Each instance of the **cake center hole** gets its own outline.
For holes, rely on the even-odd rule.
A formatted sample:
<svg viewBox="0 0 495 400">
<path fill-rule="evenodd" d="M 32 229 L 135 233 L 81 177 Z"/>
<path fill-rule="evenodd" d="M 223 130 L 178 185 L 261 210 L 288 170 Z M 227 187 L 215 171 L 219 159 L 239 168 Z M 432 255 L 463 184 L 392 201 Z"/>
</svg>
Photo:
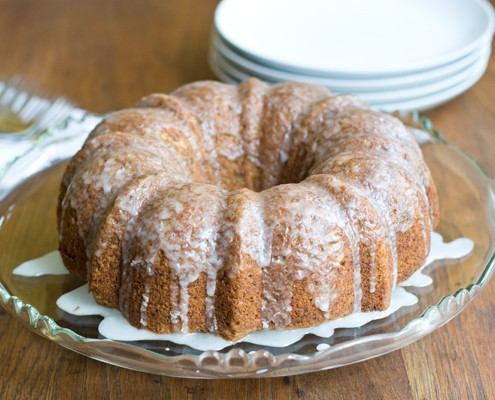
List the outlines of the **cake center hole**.
<svg viewBox="0 0 495 400">
<path fill-rule="evenodd" d="M 295 157 L 288 159 L 286 156 L 282 157 L 278 149 L 265 150 L 261 149 L 256 163 L 247 159 L 245 154 L 233 160 L 226 159 L 219 154 L 218 162 L 221 187 L 227 190 L 232 191 L 246 188 L 258 192 L 283 184 L 292 183 L 298 183 L 304 180 L 309 174 L 312 164 L 307 162 L 306 157 Z"/>
</svg>

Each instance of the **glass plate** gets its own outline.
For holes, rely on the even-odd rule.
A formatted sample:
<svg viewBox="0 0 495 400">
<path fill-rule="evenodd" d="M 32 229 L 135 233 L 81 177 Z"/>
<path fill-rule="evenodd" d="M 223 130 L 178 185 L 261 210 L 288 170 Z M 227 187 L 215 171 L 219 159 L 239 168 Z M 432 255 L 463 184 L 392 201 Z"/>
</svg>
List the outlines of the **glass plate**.
<svg viewBox="0 0 495 400">
<path fill-rule="evenodd" d="M 416 126 L 426 161 L 432 172 L 439 193 L 441 220 L 437 230 L 449 241 L 462 236 L 471 238 L 476 243 L 472 254 L 463 260 L 436 262 L 425 270 L 435 280 L 432 287 L 410 289 L 420 298 L 417 305 L 404 308 L 385 319 L 374 321 L 360 328 L 340 329 L 329 339 L 308 335 L 293 345 L 282 348 L 268 348 L 245 343 L 235 345 L 220 351 L 200 351 L 181 345 L 160 341 L 117 342 L 100 337 L 96 328 L 101 317 L 74 317 L 63 313 L 55 306 L 55 300 L 62 294 L 83 283 L 70 276 L 47 276 L 36 278 L 13 276 L 12 269 L 24 261 L 41 256 L 57 248 L 56 218 L 55 213 L 59 184 L 68 158 L 75 150 L 75 146 L 68 146 L 73 137 L 63 140 L 64 135 L 54 135 L 59 139 L 42 143 L 11 165 L 0 185 L 0 303 L 10 314 L 24 322 L 29 329 L 67 348 L 95 359 L 119 366 L 146 372 L 180 377 L 207 378 L 269 377 L 296 374 L 333 368 L 361 361 L 396 350 L 417 340 L 441 326 L 457 315 L 479 294 L 493 272 L 495 239 L 494 181 L 488 178 L 475 161 L 461 151 L 447 143 L 425 118 L 413 113 L 399 116 L 411 126 Z M 57 129 L 63 133 L 82 126 L 83 120 L 69 120 Z M 15 182 L 15 177 L 20 177 L 21 183 Z M 40 159 L 41 154 L 52 156 Z M 83 138 L 78 137 L 78 147 Z M 13 192 L 6 189 L 15 186 Z"/>
</svg>

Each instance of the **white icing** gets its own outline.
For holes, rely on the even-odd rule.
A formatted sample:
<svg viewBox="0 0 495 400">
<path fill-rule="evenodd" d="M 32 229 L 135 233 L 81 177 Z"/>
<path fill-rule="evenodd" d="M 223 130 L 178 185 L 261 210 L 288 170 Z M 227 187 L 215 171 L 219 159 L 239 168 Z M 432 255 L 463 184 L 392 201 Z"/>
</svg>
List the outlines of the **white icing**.
<svg viewBox="0 0 495 400">
<path fill-rule="evenodd" d="M 433 281 L 431 277 L 419 271 L 418 271 L 410 277 L 405 281 L 399 284 L 400 286 L 409 287 L 426 287 L 431 285 Z"/>
<path fill-rule="evenodd" d="M 375 293 L 376 289 L 377 278 L 376 267 L 376 262 L 375 264 L 376 258 L 376 252 L 371 250 L 370 255 L 370 260 L 371 258 L 370 265 L 370 270 L 369 287 L 369 291 L 371 294 Z"/>
<path fill-rule="evenodd" d="M 225 239 L 227 232 L 220 233 L 219 219 L 224 212 L 224 203 L 226 192 L 213 185 L 185 184 L 170 188 L 153 209 L 139 217 L 135 225 L 140 229 L 133 229 L 125 241 L 131 243 L 148 243 L 136 254 L 128 254 L 128 249 L 124 249 L 123 266 L 123 284 L 127 289 L 120 292 L 126 304 L 126 296 L 130 295 L 128 288 L 133 285 L 129 282 L 131 269 L 138 269 L 144 277 L 145 283 L 140 310 L 141 314 L 140 320 L 143 326 L 147 326 L 147 316 L 151 287 L 159 277 L 155 270 L 158 254 L 162 254 L 167 261 L 171 276 L 170 296 L 171 320 L 174 325 L 181 325 L 181 332 L 188 332 L 188 310 L 189 296 L 188 287 L 197 280 L 203 271 L 207 275 L 207 288 L 206 311 L 208 328 L 214 331 L 214 298 L 217 272 L 223 264 L 222 249 L 229 244 Z M 188 220 L 189 224 L 178 224 L 176 220 Z M 172 231 L 171 226 L 177 226 L 181 228 Z"/>
<path fill-rule="evenodd" d="M 314 168 L 309 174 L 337 174 L 356 184 L 372 198 L 388 228 L 388 239 L 393 261 L 393 280 L 395 288 L 398 274 L 398 261 L 396 247 L 396 241 L 398 233 L 405 232 L 414 224 L 417 217 L 426 245 L 432 226 L 432 216 L 426 189 L 430 183 L 430 175 L 422 160 L 422 154 L 414 140 L 399 120 L 386 114 L 373 112 L 362 109 L 348 109 L 344 107 L 338 114 L 325 115 L 319 127 L 313 127 L 314 135 L 309 138 L 309 148 L 315 157 Z M 370 280 L 370 291 L 375 292 L 376 277 L 372 268 Z M 366 177 L 364 181 L 360 181 L 361 175 Z M 430 210 L 429 215 L 424 215 L 426 210 Z M 392 169 L 398 173 L 389 174 Z M 422 201 L 418 201 L 418 195 Z"/>
<path fill-rule="evenodd" d="M 355 199 L 346 203 L 345 207 L 341 207 L 338 202 L 342 195 L 336 197 L 332 195 L 320 184 L 312 186 L 322 193 L 322 198 L 328 201 L 332 198 L 334 203 L 333 208 L 339 216 L 339 220 L 344 220 L 342 227 L 349 241 L 349 245 L 352 255 L 352 262 L 354 267 L 353 274 L 353 289 L 354 299 L 353 312 L 357 312 L 361 311 L 362 294 L 361 281 L 361 260 L 359 244 L 361 239 L 356 229 L 357 218 L 361 213 L 356 213 L 356 208 Z M 344 182 L 333 176 L 328 176 L 325 182 L 338 192 L 343 190 Z M 346 189 L 352 191 L 352 186 Z"/>
<path fill-rule="evenodd" d="M 61 296 L 57 301 L 57 306 L 64 311 L 77 316 L 99 315 L 105 318 L 98 327 L 100 334 L 109 339 L 124 341 L 155 340 L 170 341 L 177 344 L 183 344 L 201 351 L 212 350 L 220 350 L 233 344 L 217 336 L 206 333 L 185 333 L 157 334 L 144 329 L 139 329 L 131 326 L 118 310 L 98 305 L 88 291 L 88 287 L 85 285 Z M 246 335 L 241 341 L 269 347 L 285 347 L 298 341 L 307 334 L 312 334 L 326 339 L 334 334 L 335 329 L 359 327 L 373 320 L 384 318 L 390 315 L 402 307 L 413 305 L 417 303 L 417 297 L 400 286 L 393 291 L 390 307 L 386 311 L 364 312 L 354 313 L 348 316 L 313 327 L 289 330 L 263 330 Z"/>
<path fill-rule="evenodd" d="M 239 252 L 249 255 L 262 268 L 269 265 L 271 257 L 271 250 L 269 244 L 270 243 L 266 236 L 266 227 L 263 220 L 263 203 L 259 200 L 260 196 L 256 195 L 255 199 L 259 201 L 249 201 L 243 204 L 244 208 L 243 210 L 241 209 L 244 218 L 241 217 L 240 222 L 236 225 L 241 243 L 241 251 Z"/>
<path fill-rule="evenodd" d="M 136 177 L 156 171 L 167 170 L 159 157 L 151 153 L 146 154 L 131 147 L 130 148 L 120 149 L 113 154 L 104 154 L 92 160 L 86 170 L 75 175 L 68 189 L 68 194 L 64 199 L 62 210 L 64 216 L 68 209 L 65 204 L 66 199 L 70 198 L 70 206 L 75 212 L 77 216 L 78 233 L 84 242 L 87 258 L 90 259 L 93 251 L 96 232 L 108 206 L 113 201 L 120 190 Z M 136 164 L 140 164 L 139 171 L 134 166 L 127 163 L 129 157 L 135 157 Z M 62 225 L 60 230 L 62 234 L 70 227 L 63 225 L 66 218 L 61 217 Z M 74 192 L 81 196 L 72 195 Z"/>
<path fill-rule="evenodd" d="M 250 81 L 246 81 L 240 85 L 240 93 L 244 95 L 241 101 L 242 105 L 242 113 L 241 111 L 242 120 L 240 136 L 243 138 L 244 149 L 248 160 L 257 167 L 262 168 L 262 164 L 259 158 L 259 147 L 261 136 L 261 126 L 262 111 L 264 103 L 263 99 L 263 95 L 267 89 L 267 85 L 261 82 Z"/>
<path fill-rule="evenodd" d="M 69 273 L 64 264 L 60 255 L 59 251 L 53 251 L 41 257 L 27 261 L 21 264 L 12 271 L 13 274 L 18 276 L 33 277 L 37 277 L 45 275 L 65 275 Z"/>
<path fill-rule="evenodd" d="M 428 265 L 434 261 L 444 259 L 459 259 L 471 253 L 474 247 L 474 242 L 468 238 L 458 238 L 445 244 L 441 235 L 436 232 L 432 232 L 431 239 L 432 240 L 431 245 L 430 252 L 426 260 L 425 265 Z"/>
<path fill-rule="evenodd" d="M 230 146 L 221 147 L 218 151 L 219 154 L 225 157 L 230 161 L 234 161 L 241 157 L 245 154 L 243 147 L 239 144 L 233 145 L 235 144 L 229 142 Z"/>
<path fill-rule="evenodd" d="M 220 175 L 220 165 L 218 161 L 218 156 L 216 147 L 215 142 L 215 138 L 216 134 L 213 125 L 209 119 L 204 119 L 201 123 L 201 130 L 203 133 L 203 137 L 205 145 L 205 149 L 207 153 L 211 155 L 209 162 L 212 166 L 216 185 L 220 185 L 222 183 Z"/>
<path fill-rule="evenodd" d="M 299 281 L 307 278 L 307 288 L 317 307 L 324 312 L 325 318 L 329 319 L 333 303 L 339 295 L 333 284 L 338 269 L 344 257 L 344 239 L 345 229 L 340 217 L 340 206 L 329 196 L 321 197 L 315 188 L 302 185 L 285 185 L 269 189 L 262 193 L 266 199 L 266 212 L 265 223 L 272 236 L 271 262 L 263 271 L 263 295 L 261 311 L 264 328 L 272 325 L 276 328 L 283 328 L 289 325 L 291 321 L 293 291 L 287 290 Z"/>
<path fill-rule="evenodd" d="M 422 272 L 423 268 L 435 260 L 444 259 L 456 259 L 464 257 L 472 251 L 474 244 L 472 240 L 465 238 L 460 238 L 448 243 L 444 243 L 440 234 L 433 232 L 430 255 L 425 265 L 407 280 L 393 290 L 390 308 L 384 311 L 354 313 L 346 317 L 330 321 L 315 327 L 289 330 L 264 330 L 252 333 L 243 338 L 242 341 L 264 346 L 277 347 L 284 347 L 296 342 L 307 334 L 313 334 L 325 338 L 330 337 L 336 328 L 349 328 L 361 326 L 373 320 L 383 318 L 403 307 L 416 304 L 418 300 L 416 296 L 406 291 L 405 286 L 424 286 L 431 283 L 431 279 Z M 233 344 L 213 334 L 197 333 L 156 334 L 147 330 L 134 328 L 125 320 L 120 311 L 99 305 L 95 302 L 86 285 L 63 295 L 57 300 L 57 304 L 63 311 L 77 316 L 94 315 L 100 315 L 104 318 L 98 328 L 101 335 L 113 340 L 129 341 L 146 340 L 164 340 L 186 345 L 199 350 L 219 350 Z M 58 252 L 52 252 L 46 256 L 23 264 L 22 268 L 15 269 L 15 274 L 25 276 L 37 276 L 51 273 L 53 264 L 62 265 Z M 328 347 L 322 344 L 316 350 L 323 350 Z M 53 261 L 46 263 L 47 258 Z M 35 275 L 31 271 L 37 271 Z"/>
<path fill-rule="evenodd" d="M 242 110 L 242 104 L 239 102 L 237 90 L 232 87 L 220 84 L 214 84 L 202 82 L 197 82 L 178 89 L 173 95 L 182 101 L 195 115 L 199 120 L 207 161 L 213 169 L 215 184 L 222 185 L 221 175 L 220 174 L 221 166 L 219 162 L 219 156 L 223 156 L 230 160 L 234 160 L 244 154 L 242 139 L 234 134 L 239 131 L 239 121 Z M 217 118 L 220 114 L 223 118 Z"/>
</svg>

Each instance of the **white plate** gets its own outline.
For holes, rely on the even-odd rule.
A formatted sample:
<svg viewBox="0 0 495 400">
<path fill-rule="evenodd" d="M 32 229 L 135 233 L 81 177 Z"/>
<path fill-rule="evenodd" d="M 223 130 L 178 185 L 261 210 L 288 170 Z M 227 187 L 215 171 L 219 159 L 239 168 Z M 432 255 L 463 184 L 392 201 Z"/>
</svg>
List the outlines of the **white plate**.
<svg viewBox="0 0 495 400">
<path fill-rule="evenodd" d="M 476 65 L 477 68 L 472 72 L 472 74 L 460 82 L 448 88 L 429 95 L 410 98 L 404 98 L 399 101 L 385 102 L 370 104 L 374 109 L 386 111 L 394 111 L 398 110 L 413 111 L 411 110 L 424 111 L 436 107 L 456 97 L 466 91 L 478 81 L 484 73 L 488 65 L 489 57 Z M 238 84 L 240 81 L 221 68 L 216 62 L 214 54 L 210 51 L 209 58 L 210 66 L 215 75 L 223 82 L 234 84 Z"/>
<path fill-rule="evenodd" d="M 441 105 L 453 99 L 466 91 L 476 83 L 483 75 L 488 65 L 488 59 L 484 65 L 480 65 L 478 70 L 471 76 L 456 85 L 428 96 L 420 97 L 399 102 L 380 104 L 375 107 L 379 109 L 388 112 L 399 110 L 408 111 L 425 111 Z"/>
<path fill-rule="evenodd" d="M 211 69 L 214 74 L 220 81 L 231 84 L 238 84 L 240 81 L 231 76 L 226 72 L 221 69 L 217 64 L 215 57 L 211 50 L 209 51 L 208 58 L 209 64 Z M 268 80 L 265 82 L 271 83 L 275 83 Z"/>
<path fill-rule="evenodd" d="M 479 69 L 486 65 L 490 55 L 490 48 L 487 48 L 481 58 L 477 60 L 466 68 L 453 75 L 443 79 L 438 79 L 428 84 L 414 86 L 407 88 L 400 88 L 392 90 L 361 91 L 359 90 L 337 90 L 333 87 L 324 84 L 324 82 L 313 79 L 308 81 L 304 76 L 299 76 L 298 79 L 290 79 L 293 81 L 298 81 L 312 83 L 326 86 L 332 91 L 336 93 L 351 93 L 360 96 L 371 104 L 401 101 L 422 96 L 430 95 L 449 88 L 461 82 L 475 74 Z M 247 79 L 254 75 L 246 72 L 239 69 L 228 61 L 219 53 L 212 49 L 210 56 L 212 62 L 229 75 L 239 82 Z M 269 82 L 278 82 L 285 81 L 285 79 L 270 79 Z M 261 76 L 262 80 L 266 80 L 265 76 Z"/>
<path fill-rule="evenodd" d="M 315 75 L 298 74 L 287 71 L 272 68 L 252 61 L 238 53 L 226 43 L 223 40 L 216 32 L 213 32 L 211 40 L 211 51 L 216 52 L 235 68 L 249 75 L 256 76 L 265 81 L 302 81 L 325 86 L 334 91 L 349 92 L 356 90 L 360 92 L 393 89 L 399 89 L 422 85 L 447 78 L 455 74 L 472 65 L 490 51 L 490 41 L 482 43 L 480 47 L 458 60 L 440 67 L 420 72 L 397 76 L 384 78 L 357 78 L 351 79 L 322 77 Z"/>
<path fill-rule="evenodd" d="M 295 72 L 346 77 L 368 77 L 398 75 L 437 67 L 459 59 L 468 54 L 493 35 L 495 20 L 493 9 L 486 0 L 309 0 L 303 1 L 297 0 L 222 0 L 215 14 L 215 26 L 222 37 L 239 51 L 258 62 Z"/>
</svg>

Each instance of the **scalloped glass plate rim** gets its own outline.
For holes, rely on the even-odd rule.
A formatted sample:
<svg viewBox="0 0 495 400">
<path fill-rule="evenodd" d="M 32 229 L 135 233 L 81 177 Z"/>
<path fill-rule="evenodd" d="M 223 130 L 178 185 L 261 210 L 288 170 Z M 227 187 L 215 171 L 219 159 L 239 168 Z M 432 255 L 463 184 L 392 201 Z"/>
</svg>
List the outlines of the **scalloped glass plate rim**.
<svg viewBox="0 0 495 400">
<path fill-rule="evenodd" d="M 111 364 L 144 372 L 178 377 L 197 378 L 233 378 L 286 376 L 330 369 L 359 362 L 379 356 L 404 347 L 418 340 L 448 322 L 456 316 L 479 295 L 493 273 L 495 261 L 495 252 L 492 251 L 487 263 L 476 282 L 458 290 L 453 294 L 445 296 L 437 303 L 426 308 L 419 317 L 412 320 L 403 328 L 395 332 L 372 334 L 334 345 L 329 348 L 307 355 L 291 354 L 272 355 L 267 349 L 248 353 L 235 347 L 224 353 L 210 350 L 203 352 L 200 356 L 184 354 L 176 356 L 168 356 L 127 343 L 103 339 L 86 338 L 70 329 L 59 326 L 51 317 L 41 314 L 33 305 L 24 303 L 19 297 L 11 295 L 0 281 L 0 305 L 13 316 L 19 318 L 32 331 L 66 348 L 91 358 Z M 490 178 L 476 160 L 461 149 L 448 143 L 442 135 L 433 126 L 430 120 L 416 112 L 399 113 L 401 117 L 411 117 L 413 121 L 420 124 L 432 137 L 468 160 L 479 172 L 489 185 L 495 185 L 495 181 Z M 357 358 L 355 352 L 345 353 L 348 348 L 364 343 L 369 345 L 375 342 L 380 344 L 368 350 L 366 356 Z M 16 163 L 45 146 L 40 140 L 37 145 L 9 165 L 0 175 L 0 189 L 1 180 Z M 126 353 L 143 356 L 153 362 L 147 368 L 140 365 L 133 365 L 132 358 L 124 357 Z M 197 364 L 207 359 L 215 360 L 215 366 L 228 365 L 228 371 L 223 373 Z M 117 358 L 109 361 L 104 350 L 109 344 L 121 353 Z M 79 121 L 69 117 L 58 125 L 63 128 Z M 54 126 L 45 136 L 52 136 L 58 127 Z M 58 163 L 57 159 L 37 171 Z M 326 359 L 329 355 L 333 355 L 331 366 Z M 259 358 L 265 360 L 260 366 L 256 362 Z M 317 364 L 321 360 L 322 365 Z"/>
</svg>

